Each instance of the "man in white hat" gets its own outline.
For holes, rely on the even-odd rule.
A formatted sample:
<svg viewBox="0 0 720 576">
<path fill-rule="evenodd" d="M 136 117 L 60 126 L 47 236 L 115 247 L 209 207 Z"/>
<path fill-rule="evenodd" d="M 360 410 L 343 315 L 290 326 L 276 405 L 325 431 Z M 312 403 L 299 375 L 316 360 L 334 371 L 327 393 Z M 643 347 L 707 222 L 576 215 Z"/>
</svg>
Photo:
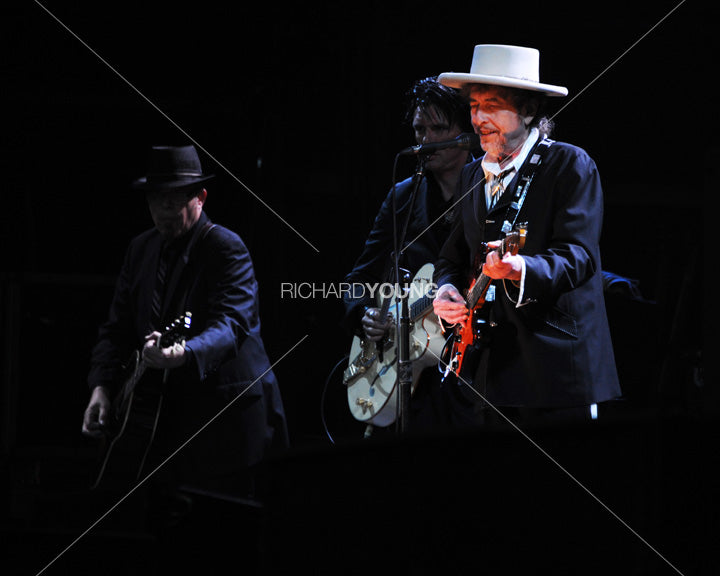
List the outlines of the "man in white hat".
<svg viewBox="0 0 720 576">
<path fill-rule="evenodd" d="M 547 138 L 552 124 L 542 113 L 547 98 L 567 95 L 567 88 L 539 82 L 539 52 L 533 48 L 499 45 L 477 45 L 474 52 L 470 73 L 446 73 L 438 76 L 441 83 L 462 89 L 469 98 L 472 124 L 486 155 L 465 167 L 460 179 L 461 214 L 437 261 L 435 281 L 440 286 L 433 306 L 437 315 L 454 328 L 458 340 L 447 359 L 459 371 L 460 381 L 469 384 L 468 397 L 482 398 L 518 421 L 597 418 L 598 404 L 621 396 L 604 303 L 599 245 L 603 210 L 603 195 L 596 165 L 583 149 Z M 482 298 L 471 292 L 469 304 L 460 292 L 468 287 L 468 277 L 489 288 Z M 522 229 L 519 251 L 508 250 L 507 234 Z M 479 422 L 494 417 L 494 410 L 485 410 L 485 401 L 478 401 Z"/>
</svg>

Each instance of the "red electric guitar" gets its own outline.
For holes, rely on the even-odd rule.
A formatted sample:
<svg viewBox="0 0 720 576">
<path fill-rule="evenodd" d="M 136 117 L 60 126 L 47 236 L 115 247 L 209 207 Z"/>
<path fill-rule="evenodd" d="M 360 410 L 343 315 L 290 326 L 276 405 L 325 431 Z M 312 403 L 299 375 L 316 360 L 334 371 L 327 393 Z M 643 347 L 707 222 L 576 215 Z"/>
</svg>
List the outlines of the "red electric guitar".
<svg viewBox="0 0 720 576">
<path fill-rule="evenodd" d="M 446 345 L 444 362 L 446 366 L 445 377 L 451 372 L 459 376 L 467 348 L 474 345 L 482 344 L 489 336 L 488 334 L 493 325 L 488 318 L 486 303 L 486 295 L 492 279 L 483 273 L 481 268 L 480 273 L 471 283 L 466 296 L 466 302 L 470 313 L 464 322 L 456 325 L 448 340 L 450 346 Z M 503 239 L 501 244 L 496 250 L 501 257 L 508 252 L 514 255 L 524 246 L 527 230 L 527 222 L 515 226 Z"/>
</svg>

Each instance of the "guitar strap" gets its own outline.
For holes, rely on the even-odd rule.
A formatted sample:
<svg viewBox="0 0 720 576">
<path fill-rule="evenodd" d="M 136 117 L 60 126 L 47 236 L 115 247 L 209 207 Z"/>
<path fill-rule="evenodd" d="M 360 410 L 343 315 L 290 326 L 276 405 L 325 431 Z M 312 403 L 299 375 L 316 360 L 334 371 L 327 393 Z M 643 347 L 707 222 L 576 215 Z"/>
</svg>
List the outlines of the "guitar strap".
<svg viewBox="0 0 720 576">
<path fill-rule="evenodd" d="M 507 209 L 504 222 L 500 230 L 506 235 L 513 230 L 519 213 L 525 200 L 531 184 L 547 152 L 554 141 L 547 138 L 541 138 L 535 145 L 530 152 L 528 161 L 524 162 L 519 175 L 519 181 L 515 188 L 511 202 Z M 474 318 L 482 321 L 471 329 L 478 333 L 473 339 L 473 344 L 465 350 L 465 359 L 461 358 L 461 368 L 465 374 L 487 373 L 488 365 L 488 354 L 474 355 L 470 350 L 479 352 L 481 348 L 486 348 L 490 341 L 493 324 L 489 324 L 479 317 Z M 489 285 L 485 303 L 481 309 L 484 316 L 488 319 L 492 303 L 495 299 L 493 285 Z M 482 382 L 477 382 L 476 386 L 481 386 L 481 395 L 486 394 L 484 378 Z M 444 379 L 452 369 L 452 362 L 447 362 Z M 457 332 L 453 332 L 448 339 L 448 343 L 459 336 Z M 476 261 L 476 268 L 481 270 L 482 263 Z M 462 378 L 457 378 L 458 385 L 462 384 Z M 468 361 L 474 366 L 468 369 Z M 452 351 L 456 350 L 453 344 Z M 466 357 L 470 353 L 470 358 Z"/>
<path fill-rule="evenodd" d="M 205 224 L 196 230 L 185 249 L 179 258 L 173 270 L 168 286 L 163 312 L 163 317 L 166 318 L 168 313 L 167 306 L 172 302 L 176 303 L 173 318 L 185 311 L 185 303 L 191 282 L 186 282 L 181 292 L 176 293 L 181 275 L 190 261 L 190 257 L 197 244 L 202 242 L 216 225 L 208 220 Z"/>
<path fill-rule="evenodd" d="M 405 247 L 405 243 L 410 223 L 413 221 L 416 202 L 418 196 L 422 193 L 423 189 L 427 190 L 427 181 L 425 175 L 421 173 L 416 173 L 411 177 L 410 188 L 410 200 L 406 203 L 407 207 L 407 213 L 403 222 L 401 234 L 398 240 L 400 255 L 402 255 Z M 395 279 L 395 257 L 394 250 L 391 250 L 385 266 L 384 275 L 385 281 L 394 285 Z M 407 270 L 401 267 L 400 271 L 407 273 Z M 392 194 L 397 196 L 397 192 L 394 188 Z"/>
<path fill-rule="evenodd" d="M 503 224 L 501 228 L 501 232 L 506 235 L 513 230 L 519 213 L 523 205 L 532 181 L 540 166 L 545 155 L 551 146 L 555 141 L 548 138 L 540 138 L 529 153 L 529 159 L 523 164 L 518 179 L 519 181 L 514 190 L 512 201 L 508 206 Z M 479 251 L 474 260 L 473 269 L 475 274 L 481 269 L 486 253 L 485 251 Z"/>
<path fill-rule="evenodd" d="M 529 154 L 529 158 L 523 165 L 519 174 L 518 183 L 515 188 L 512 200 L 507 209 L 501 231 L 505 235 L 512 231 L 516 223 L 517 218 L 525 200 L 531 184 L 548 150 L 555 141 L 548 138 L 540 138 L 533 147 Z M 486 252 L 482 251 L 477 254 L 474 263 L 474 270 L 478 271 L 482 269 L 482 265 Z M 490 301 L 494 299 L 493 287 L 491 285 L 487 300 Z"/>
<path fill-rule="evenodd" d="M 519 213 L 524 202 L 532 181 L 547 151 L 555 141 L 548 138 L 541 138 L 530 152 L 530 160 L 523 166 L 518 184 L 516 187 L 512 202 L 509 206 L 501 230 L 505 234 L 509 233 L 515 225 Z"/>
</svg>

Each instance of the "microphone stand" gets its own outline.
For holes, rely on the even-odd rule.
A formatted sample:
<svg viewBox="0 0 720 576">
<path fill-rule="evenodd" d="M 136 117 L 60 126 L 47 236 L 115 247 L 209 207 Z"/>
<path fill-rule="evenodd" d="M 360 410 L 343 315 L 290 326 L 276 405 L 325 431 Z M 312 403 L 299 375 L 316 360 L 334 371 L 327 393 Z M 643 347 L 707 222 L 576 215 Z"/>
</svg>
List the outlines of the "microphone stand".
<svg viewBox="0 0 720 576">
<path fill-rule="evenodd" d="M 408 301 L 409 295 L 410 276 L 406 271 L 403 275 L 401 284 L 400 264 L 402 253 L 399 247 L 404 245 L 409 223 L 412 216 L 418 188 L 424 177 L 426 156 L 420 155 L 412 187 L 408 213 L 405 222 L 400 239 L 398 241 L 397 232 L 398 224 L 397 219 L 396 196 L 393 192 L 393 206 L 394 262 L 396 304 L 397 312 L 397 299 L 400 299 L 399 315 L 396 312 L 396 328 L 398 357 L 397 385 L 398 393 L 398 401 L 396 407 L 396 430 L 401 434 L 407 433 L 409 429 L 409 411 L 412 382 L 412 362 L 410 358 L 410 318 Z"/>
</svg>

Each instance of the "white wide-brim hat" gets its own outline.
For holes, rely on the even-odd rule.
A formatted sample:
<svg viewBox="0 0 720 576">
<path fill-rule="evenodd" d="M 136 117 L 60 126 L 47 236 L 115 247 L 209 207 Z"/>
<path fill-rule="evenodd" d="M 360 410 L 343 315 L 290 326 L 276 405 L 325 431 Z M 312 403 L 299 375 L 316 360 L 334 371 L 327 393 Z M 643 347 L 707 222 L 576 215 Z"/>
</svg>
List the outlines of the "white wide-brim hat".
<svg viewBox="0 0 720 576">
<path fill-rule="evenodd" d="M 541 92 L 549 96 L 567 96 L 568 90 L 564 87 L 541 83 L 539 79 L 539 51 L 533 48 L 505 45 L 486 44 L 475 46 L 473 56 L 470 73 L 462 73 L 450 72 L 440 74 L 438 80 L 441 84 L 456 88 L 460 88 L 468 84 L 490 84 Z"/>
</svg>

